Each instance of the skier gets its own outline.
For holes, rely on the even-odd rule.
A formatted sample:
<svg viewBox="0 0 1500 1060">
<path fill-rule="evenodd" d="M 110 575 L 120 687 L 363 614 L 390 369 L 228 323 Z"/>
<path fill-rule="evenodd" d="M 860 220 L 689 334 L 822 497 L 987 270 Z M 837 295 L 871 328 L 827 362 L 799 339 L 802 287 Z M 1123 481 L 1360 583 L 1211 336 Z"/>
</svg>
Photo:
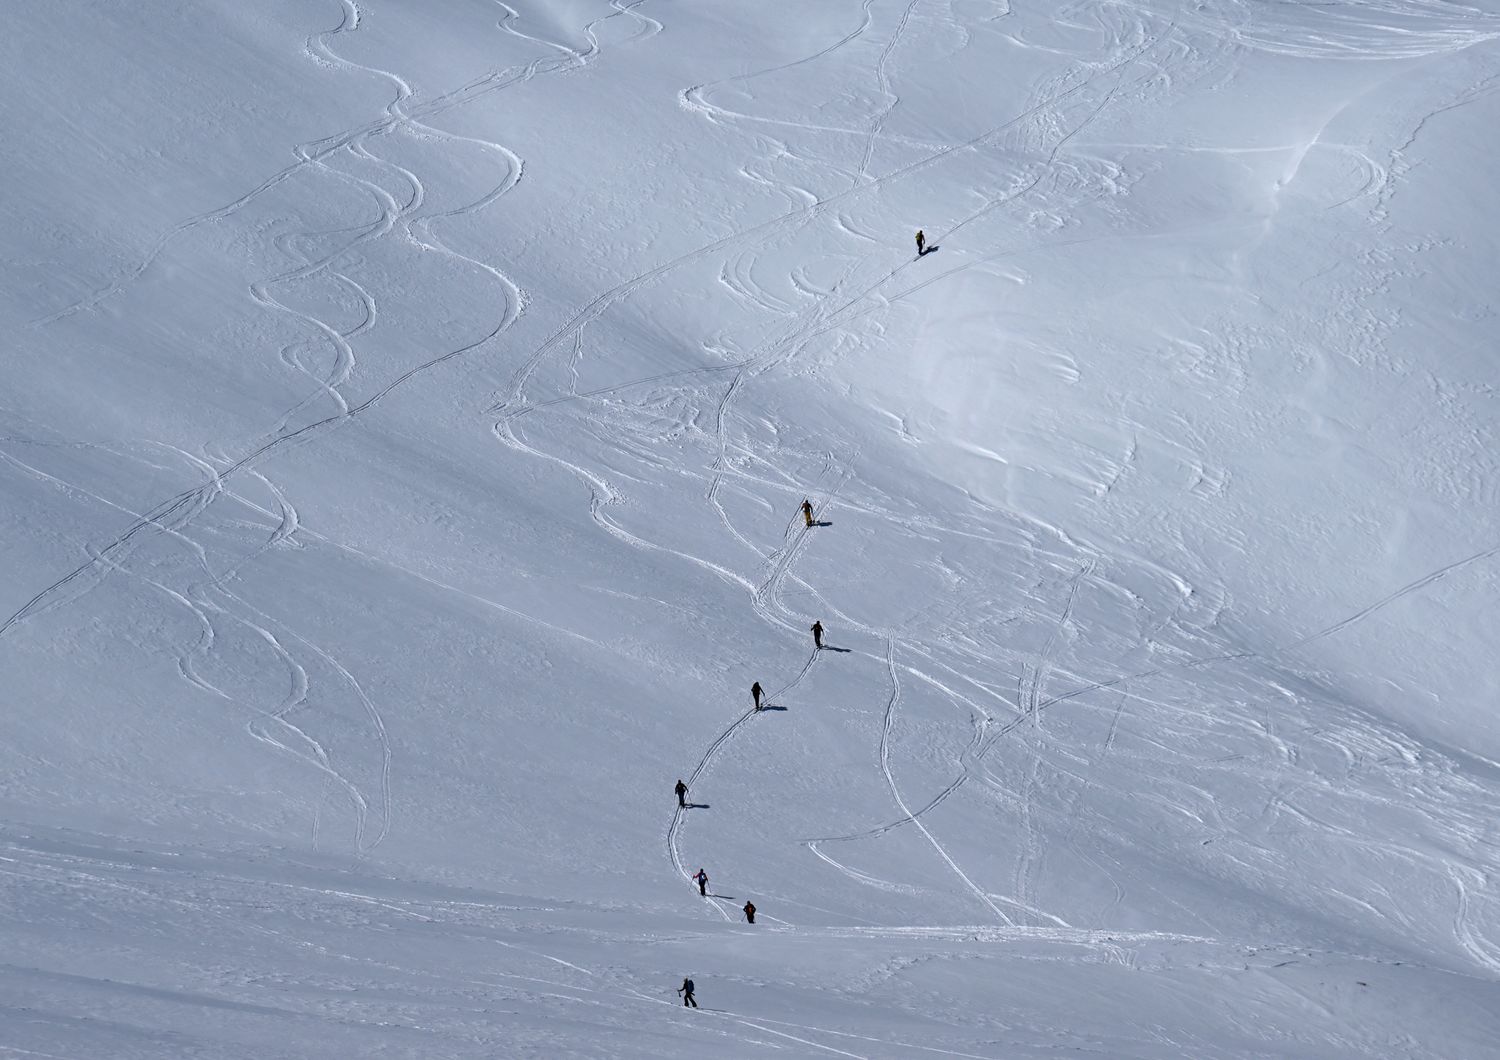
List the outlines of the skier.
<svg viewBox="0 0 1500 1060">
<path fill-rule="evenodd" d="M 813 508 L 808 499 L 804 499 L 801 506 L 801 510 L 807 527 L 814 527 Z"/>
<path fill-rule="evenodd" d="M 707 897 L 706 888 L 708 884 L 708 877 L 705 870 L 701 866 L 698 872 L 691 878 L 697 882 L 700 890 L 700 896 Z"/>
<path fill-rule="evenodd" d="M 756 906 L 748 900 L 743 908 L 748 923 L 753 925 L 755 921 Z"/>
<path fill-rule="evenodd" d="M 762 709 L 761 702 L 763 691 L 760 683 L 757 681 L 752 684 L 751 691 L 755 710 L 758 711 Z"/>
<path fill-rule="evenodd" d="M 688 789 L 685 783 L 680 778 L 676 784 L 674 789 L 679 803 L 679 808 L 686 808 L 685 797 Z"/>
<path fill-rule="evenodd" d="M 696 1000 L 694 998 L 694 982 L 689 978 L 685 978 L 683 983 L 677 992 L 683 996 L 683 1003 L 685 1007 L 690 1006 L 694 1008 L 698 1007 Z"/>
<path fill-rule="evenodd" d="M 822 638 L 823 634 L 823 628 L 820 621 L 815 621 L 811 628 L 815 643 L 815 650 L 821 650 L 823 646 Z"/>
<path fill-rule="evenodd" d="M 925 236 L 923 230 L 918 230 L 915 236 L 918 256 L 925 254 Z"/>
</svg>

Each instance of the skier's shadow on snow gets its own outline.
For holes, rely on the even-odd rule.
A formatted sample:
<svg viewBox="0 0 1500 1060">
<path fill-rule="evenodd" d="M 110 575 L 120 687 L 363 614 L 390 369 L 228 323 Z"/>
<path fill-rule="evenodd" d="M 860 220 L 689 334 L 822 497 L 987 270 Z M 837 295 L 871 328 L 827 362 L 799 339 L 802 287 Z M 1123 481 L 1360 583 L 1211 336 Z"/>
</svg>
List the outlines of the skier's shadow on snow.
<svg viewBox="0 0 1500 1060">
<path fill-rule="evenodd" d="M 808 524 L 809 527 L 828 527 L 833 525 L 832 521 L 822 520 L 816 520 Z"/>
<path fill-rule="evenodd" d="M 711 805 L 706 803 L 687 803 L 681 808 L 686 809 L 706 809 L 711 808 Z"/>
<path fill-rule="evenodd" d="M 853 650 L 829 645 L 825 645 L 819 650 L 840 653 L 850 653 Z"/>
<path fill-rule="evenodd" d="M 929 245 L 919 252 L 919 257 L 934 253 L 940 250 L 940 245 Z"/>
<path fill-rule="evenodd" d="M 785 712 L 788 708 L 782 705 L 767 704 L 760 707 L 760 712 L 775 711 Z"/>
</svg>

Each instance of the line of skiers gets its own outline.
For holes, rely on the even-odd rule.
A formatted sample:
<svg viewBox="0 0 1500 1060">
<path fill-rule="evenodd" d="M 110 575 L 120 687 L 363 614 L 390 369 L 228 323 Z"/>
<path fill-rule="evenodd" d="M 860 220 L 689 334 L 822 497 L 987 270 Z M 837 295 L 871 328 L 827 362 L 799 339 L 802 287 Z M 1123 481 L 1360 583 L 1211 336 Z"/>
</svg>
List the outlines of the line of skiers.
<svg viewBox="0 0 1500 1060">
<path fill-rule="evenodd" d="M 685 978 L 677 993 L 682 995 L 684 1007 L 698 1008 L 694 995 L 694 984 L 691 978 Z M 699 886 L 700 897 L 709 897 L 707 890 L 709 878 L 703 867 L 689 878 Z M 750 686 L 754 710 L 762 711 L 764 691 L 758 679 Z M 810 500 L 804 499 L 800 508 L 806 528 L 817 526 Z M 686 798 L 689 788 L 680 777 L 674 787 L 679 809 L 687 808 Z M 814 639 L 815 651 L 824 649 L 823 636 L 824 631 L 821 621 L 815 621 L 810 629 Z M 755 924 L 756 906 L 748 899 L 742 908 L 747 924 Z M 922 249 L 923 236 L 919 231 L 918 238 L 919 255 Z"/>
<path fill-rule="evenodd" d="M 684 1006 L 698 1007 L 694 995 L 694 985 L 691 978 L 686 978 L 677 992 L 682 995 Z M 807 528 L 816 526 L 813 507 L 809 499 L 804 498 L 800 510 Z M 757 679 L 751 686 L 751 692 L 754 710 L 762 711 L 763 688 Z M 811 628 L 816 652 L 824 648 L 822 623 L 815 620 Z M 705 870 L 701 867 L 692 879 L 698 883 L 701 896 L 708 897 L 707 892 L 708 877 Z M 675 786 L 679 809 L 686 808 L 686 796 L 688 789 L 683 780 L 679 779 Z M 927 248 L 925 233 L 919 229 L 915 237 L 917 256 L 922 257 L 932 248 Z M 756 908 L 748 899 L 743 909 L 748 924 L 754 924 Z"/>
</svg>

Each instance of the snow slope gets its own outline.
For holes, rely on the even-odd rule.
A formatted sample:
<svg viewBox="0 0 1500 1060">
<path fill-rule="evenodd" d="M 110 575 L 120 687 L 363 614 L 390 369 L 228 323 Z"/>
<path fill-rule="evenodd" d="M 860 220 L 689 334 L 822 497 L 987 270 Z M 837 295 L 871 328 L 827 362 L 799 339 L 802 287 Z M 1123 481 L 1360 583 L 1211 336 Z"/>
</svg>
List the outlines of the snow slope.
<svg viewBox="0 0 1500 1060">
<path fill-rule="evenodd" d="M 1463 1057 L 1500 1056 L 1500 596 L 1494 286 L 1500 216 L 1488 179 L 1500 117 L 1500 5 L 1425 1 L 1015 4 L 978 0 L 763 3 L 208 0 L 198 4 L 24 4 L 5 33 L 0 390 L 0 1055 L 66 1057 L 248 1056 Z M 690 974 L 703 1009 L 684 1013 L 673 991 Z M 812 650 L 815 618 L 836 650 Z M 774 709 L 749 709 L 757 679 Z"/>
</svg>

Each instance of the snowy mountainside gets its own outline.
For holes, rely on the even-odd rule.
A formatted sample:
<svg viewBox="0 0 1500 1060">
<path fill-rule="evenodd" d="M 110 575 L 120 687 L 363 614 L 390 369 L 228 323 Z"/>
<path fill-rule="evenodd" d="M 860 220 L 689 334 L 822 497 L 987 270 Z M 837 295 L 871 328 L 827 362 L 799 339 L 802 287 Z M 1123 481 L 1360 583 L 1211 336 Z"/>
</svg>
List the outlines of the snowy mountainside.
<svg viewBox="0 0 1500 1060">
<path fill-rule="evenodd" d="M 0 428 L 0 875 L 5 936 L 0 1052 L 22 1056 L 856 1056 L 1355 1057 L 1495 1055 L 1500 1025 L 1500 771 L 1493 283 L 1500 219 L 1486 181 L 1500 107 L 1500 9 L 1485 3 L 1093 3 L 1034 8 L 980 0 L 744 5 L 582 0 L 536 3 L 31 6 L 6 39 L 8 177 Z M 685 1012 L 673 991 L 688 975 L 703 1007 Z"/>
</svg>

